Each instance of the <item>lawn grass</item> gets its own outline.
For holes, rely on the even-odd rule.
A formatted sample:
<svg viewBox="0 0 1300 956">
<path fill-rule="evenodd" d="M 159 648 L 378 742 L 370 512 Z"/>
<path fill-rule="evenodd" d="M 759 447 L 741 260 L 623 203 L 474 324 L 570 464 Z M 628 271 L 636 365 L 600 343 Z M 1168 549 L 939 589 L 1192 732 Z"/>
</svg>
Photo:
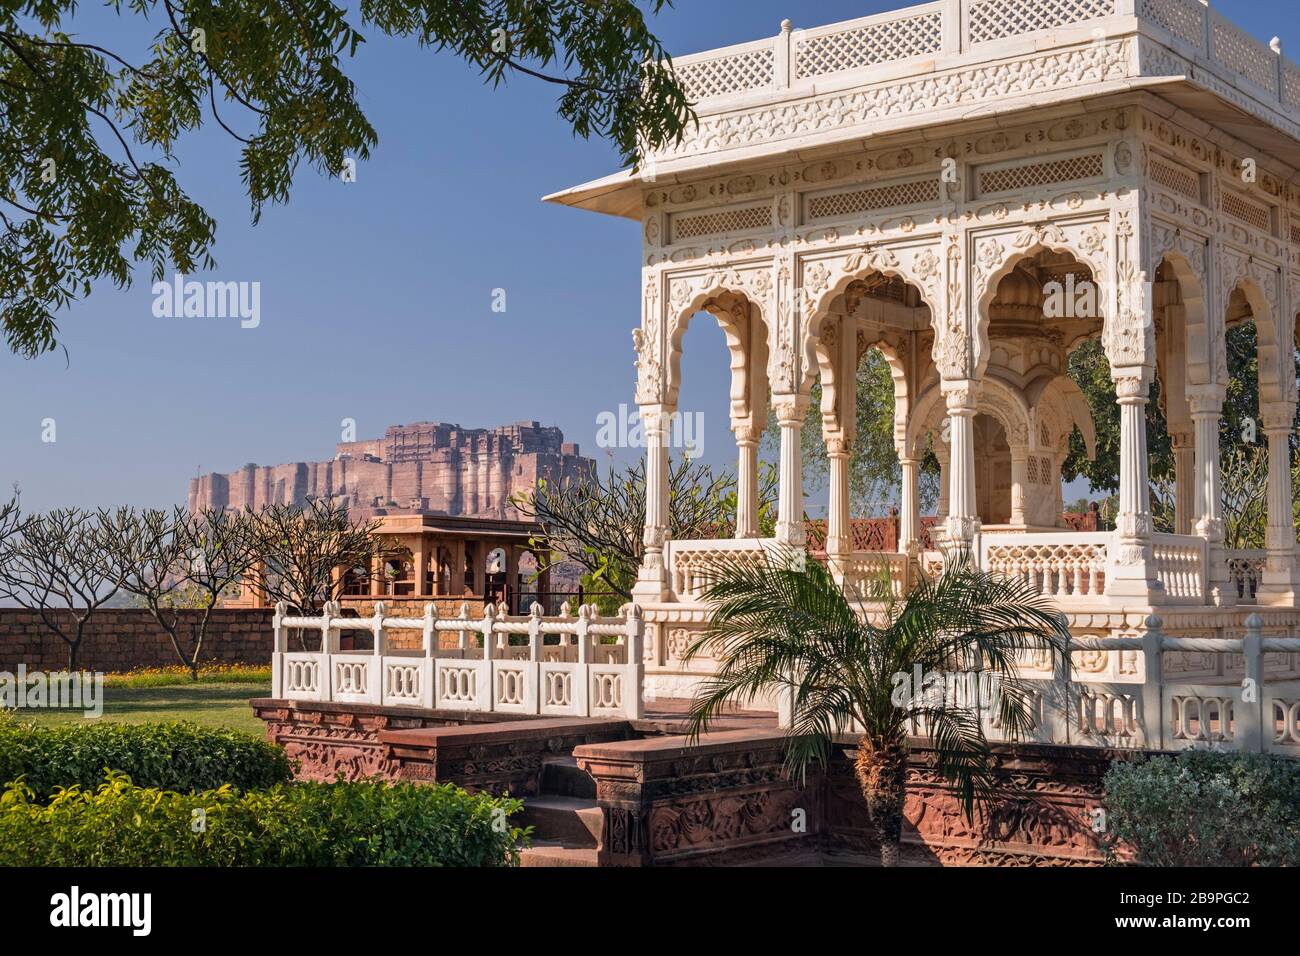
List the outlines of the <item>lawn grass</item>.
<svg viewBox="0 0 1300 956">
<path fill-rule="evenodd" d="M 270 696 L 270 681 L 262 684 L 244 682 L 134 687 L 105 686 L 103 714 L 98 718 L 85 718 L 81 710 L 25 708 L 17 712 L 19 718 L 43 725 L 64 725 L 95 721 L 141 723 L 186 720 L 208 726 L 232 728 L 264 738 L 266 725 L 254 716 L 248 702 L 252 698 Z"/>
</svg>

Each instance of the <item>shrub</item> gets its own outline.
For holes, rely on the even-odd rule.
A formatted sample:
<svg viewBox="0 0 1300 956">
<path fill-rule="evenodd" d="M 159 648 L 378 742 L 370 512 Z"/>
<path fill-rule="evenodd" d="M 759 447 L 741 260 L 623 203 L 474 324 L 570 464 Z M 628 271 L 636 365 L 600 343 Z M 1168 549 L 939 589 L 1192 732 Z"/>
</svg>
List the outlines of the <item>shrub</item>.
<svg viewBox="0 0 1300 956">
<path fill-rule="evenodd" d="M 1186 751 L 1176 756 L 1159 755 L 1139 762 L 1115 762 L 1105 776 L 1108 849 L 1112 861 L 1124 847 L 1131 851 L 1137 864 L 1156 866 L 1288 866 L 1300 864 L 1300 761 L 1274 755 Z"/>
<path fill-rule="evenodd" d="M 240 790 L 263 788 L 292 779 L 292 764 L 279 746 L 236 731 L 180 722 L 134 725 L 122 724 L 46 727 L 21 722 L 10 716 L 0 716 L 0 785 L 22 777 L 39 801 L 47 799 L 57 788 L 78 785 L 92 788 L 103 780 L 106 769 L 125 773 L 140 786 L 179 791 L 211 790 L 228 783 Z"/>
<path fill-rule="evenodd" d="M 59 792 L 44 806 L 21 781 L 10 784 L 0 799 L 0 866 L 500 866 L 518 863 L 518 845 L 528 837 L 528 831 L 508 826 L 506 817 L 522 808 L 522 800 L 469 794 L 453 785 L 386 784 L 378 781 L 286 784 L 242 794 L 227 786 L 190 795 L 134 786 L 124 774 L 111 773 L 94 792 L 75 786 Z"/>
</svg>

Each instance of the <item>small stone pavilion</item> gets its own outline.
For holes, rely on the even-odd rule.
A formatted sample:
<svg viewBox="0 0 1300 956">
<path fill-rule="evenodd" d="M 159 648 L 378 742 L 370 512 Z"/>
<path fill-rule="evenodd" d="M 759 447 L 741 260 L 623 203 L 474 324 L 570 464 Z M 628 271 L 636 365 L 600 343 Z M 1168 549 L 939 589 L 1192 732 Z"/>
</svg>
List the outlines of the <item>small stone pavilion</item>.
<svg viewBox="0 0 1300 956">
<path fill-rule="evenodd" d="M 411 610 L 416 617 L 425 603 L 433 599 L 445 615 L 455 615 L 463 602 L 481 608 L 486 601 L 503 602 L 511 608 L 527 607 L 526 594 L 542 594 L 544 604 L 559 604 L 551 599 L 550 570 L 534 551 L 541 529 L 534 521 L 413 513 L 379 517 L 376 535 L 390 546 L 382 553 L 376 554 L 369 569 L 337 569 L 336 573 L 347 577 L 340 604 L 369 617 L 376 601 L 382 600 L 394 611 Z M 224 602 L 227 607 L 265 607 L 265 602 L 254 589 L 244 587 L 237 596 Z"/>
<path fill-rule="evenodd" d="M 647 691 L 685 697 L 696 678 L 678 659 L 708 617 L 697 595 L 711 567 L 758 558 L 774 544 L 803 546 L 800 440 L 814 381 L 822 384 L 821 425 L 830 460 L 828 559 L 849 584 L 888 567 L 900 593 L 920 570 L 939 570 L 943 554 L 922 548 L 917 486 L 920 460 L 932 448 L 943 467 L 938 531 L 947 548 L 968 548 L 984 568 L 1022 577 L 1056 598 L 1080 638 L 1135 638 L 1155 611 L 1169 633 L 1239 639 L 1249 614 L 1260 614 L 1266 636 L 1296 637 L 1298 579 L 1289 451 L 1298 402 L 1293 360 L 1300 300 L 1300 67 L 1234 26 L 1201 0 L 944 0 L 807 30 L 784 23 L 776 37 L 679 58 L 674 64 L 696 102 L 699 121 L 682 142 L 650 155 L 642 167 L 551 195 L 549 201 L 638 221 L 643 239 L 640 320 L 634 331 L 637 400 L 648 426 L 646 553 L 636 593 L 647 615 Z M 690 321 L 717 320 L 730 352 L 731 419 L 741 479 L 735 539 L 675 542 L 668 538 L 666 421 L 678 406 L 682 338 Z M 1224 549 L 1218 438 L 1227 378 L 1225 331 L 1243 321 L 1257 329 L 1260 408 L 1251 412 L 1267 437 L 1269 456 L 1267 550 L 1236 553 Z M 902 469 L 900 544 L 895 554 L 852 550 L 847 469 L 855 440 L 855 367 L 870 348 L 881 352 L 893 372 L 896 406 L 893 437 Z M 1099 338 L 1111 368 L 1123 434 L 1118 515 L 1114 532 L 1073 533 L 1061 521 L 1061 466 L 1075 429 L 1091 453 L 1096 439 L 1088 405 L 1066 371 L 1071 350 Z M 1175 534 L 1153 531 L 1144 409 L 1156 379 L 1178 467 Z M 759 539 L 755 517 L 756 448 L 771 408 L 781 433 L 779 518 L 774 542 Z M 1141 654 L 1096 650 L 1077 663 L 1091 681 L 1141 682 Z M 1232 655 L 1175 653 L 1166 667 L 1200 678 L 1224 677 Z M 1269 668 L 1292 675 L 1295 654 L 1267 654 Z"/>
</svg>

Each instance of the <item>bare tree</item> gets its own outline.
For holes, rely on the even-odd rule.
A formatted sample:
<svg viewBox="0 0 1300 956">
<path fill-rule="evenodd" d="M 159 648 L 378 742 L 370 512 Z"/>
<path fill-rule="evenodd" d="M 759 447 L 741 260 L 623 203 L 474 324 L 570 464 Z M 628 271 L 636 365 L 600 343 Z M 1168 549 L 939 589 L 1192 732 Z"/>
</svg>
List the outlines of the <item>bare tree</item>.
<svg viewBox="0 0 1300 956">
<path fill-rule="evenodd" d="M 176 656 L 196 680 L 212 613 L 222 597 L 230 593 L 252 567 L 257 556 L 251 521 L 243 514 L 209 510 L 191 515 L 182 507 L 170 510 L 121 508 L 103 517 L 98 545 L 120 571 L 123 589 L 137 596 L 169 638 Z"/>
<path fill-rule="evenodd" d="M 106 516 L 104 512 L 89 512 L 76 508 L 63 508 L 22 519 L 14 499 L 0 510 L 0 595 L 39 615 L 44 626 L 68 645 L 68 668 L 75 671 L 90 620 L 98 610 L 120 591 L 122 570 L 98 546 L 99 531 Z"/>
<path fill-rule="evenodd" d="M 587 570 L 592 576 L 629 600 L 644 550 L 645 500 L 644 462 L 639 461 L 618 472 L 611 468 L 603 480 L 597 472 L 556 484 L 540 481 L 535 491 L 515 496 L 511 501 L 519 512 L 542 525 L 543 537 L 536 544 L 546 544 L 555 560 L 569 559 Z M 734 527 L 736 508 L 736 479 L 729 471 L 717 474 L 707 465 L 685 458 L 669 463 L 669 512 L 670 536 L 676 540 L 727 537 Z M 770 468 L 760 472 L 759 499 L 760 525 L 770 524 L 775 515 L 775 476 Z"/>
<path fill-rule="evenodd" d="M 253 576 L 250 583 L 271 604 L 283 602 L 293 611 L 308 615 L 341 596 L 347 584 L 345 572 L 360 569 L 363 579 L 369 579 L 372 557 L 386 546 L 378 534 L 379 522 L 354 522 L 344 504 L 322 498 L 308 500 L 303 506 L 275 505 L 248 514 L 254 548 L 263 566 L 261 572 Z"/>
</svg>

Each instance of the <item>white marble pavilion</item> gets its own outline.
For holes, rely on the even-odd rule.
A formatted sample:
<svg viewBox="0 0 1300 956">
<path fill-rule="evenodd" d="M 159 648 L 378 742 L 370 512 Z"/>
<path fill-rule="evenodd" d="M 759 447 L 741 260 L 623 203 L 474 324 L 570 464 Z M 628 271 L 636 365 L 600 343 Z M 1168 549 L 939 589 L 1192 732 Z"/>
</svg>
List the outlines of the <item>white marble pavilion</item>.
<svg viewBox="0 0 1300 956">
<path fill-rule="evenodd" d="M 1212 684 L 1239 679 L 1247 618 L 1257 613 L 1255 663 L 1280 681 L 1300 673 L 1297 552 L 1288 447 L 1298 399 L 1292 359 L 1300 310 L 1300 67 L 1236 27 L 1201 0 L 941 0 L 853 21 L 802 29 L 674 61 L 697 105 L 699 123 L 680 144 L 652 154 L 642 166 L 548 196 L 554 202 L 639 221 L 643 237 L 641 318 L 635 331 L 637 399 L 648 430 L 646 553 L 635 595 L 646 616 L 646 694 L 685 697 L 698 674 L 681 666 L 680 653 L 707 620 L 699 585 L 718 564 L 756 559 L 774 545 L 804 546 L 800 438 L 815 380 L 822 385 L 821 424 L 831 459 L 828 559 L 850 583 L 888 564 L 899 589 L 943 557 L 922 547 L 916 481 L 927 446 L 944 466 L 939 516 L 947 545 L 969 548 L 983 567 L 1023 577 L 1056 598 L 1082 644 L 1075 665 L 1098 688 L 1143 682 L 1151 665 L 1139 649 L 1153 611 L 1185 651 L 1166 656 L 1165 675 Z M 682 335 L 700 312 L 712 315 L 724 330 L 731 358 L 731 415 L 741 479 L 735 539 L 672 542 L 667 530 L 667 417 L 677 410 Z M 1232 554 L 1224 548 L 1218 438 L 1227 378 L 1225 331 L 1241 321 L 1257 326 L 1261 429 L 1267 434 L 1270 467 L 1267 551 Z M 848 464 L 855 436 L 854 370 L 869 348 L 883 352 L 895 379 L 895 443 L 902 467 L 902 534 L 898 553 L 853 552 L 849 533 Z M 1117 531 L 1082 533 L 1061 527 L 1061 469 L 1075 427 L 1091 449 L 1095 438 L 1088 406 L 1066 371 L 1069 352 L 1092 338 L 1103 342 L 1121 411 L 1122 453 Z M 1157 377 L 1177 467 L 1176 534 L 1155 533 L 1149 503 L 1145 402 Z M 775 539 L 759 539 L 755 510 L 757 444 L 771 406 L 781 431 L 779 518 Z M 1278 685 L 1281 742 L 1300 745 L 1296 689 Z M 1096 301 L 1062 313 L 1045 305 L 1051 288 L 1094 289 Z M 1232 722 L 1204 711 L 1191 734 Z"/>
</svg>

